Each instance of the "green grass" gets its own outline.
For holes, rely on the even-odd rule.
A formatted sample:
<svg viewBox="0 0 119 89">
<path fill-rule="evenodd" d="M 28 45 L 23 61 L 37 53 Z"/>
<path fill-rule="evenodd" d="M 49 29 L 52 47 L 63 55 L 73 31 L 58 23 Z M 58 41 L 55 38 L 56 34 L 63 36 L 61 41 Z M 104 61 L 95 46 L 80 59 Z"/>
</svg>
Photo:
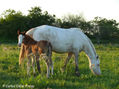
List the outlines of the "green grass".
<svg viewBox="0 0 119 89">
<path fill-rule="evenodd" d="M 113 45 L 109 44 L 103 45 L 95 45 L 98 56 L 99 54 L 100 60 L 100 65 L 102 73 L 102 75 L 100 76 L 96 76 L 92 74 L 89 68 L 89 64 L 88 60 L 86 56 L 83 52 L 81 54 L 80 52 L 79 63 L 79 67 L 81 75 L 80 77 L 75 76 L 74 69 L 75 71 L 75 66 L 74 57 L 70 60 L 64 73 L 61 72 L 60 69 L 62 67 L 67 54 L 59 54 L 53 53 L 52 60 L 53 58 L 54 66 L 54 75 L 52 75 L 48 80 L 46 77 L 46 66 L 44 62 L 45 61 L 42 61 L 40 62 L 41 66 L 41 74 L 38 74 L 38 71 L 36 70 L 37 75 L 35 78 L 32 73 L 32 67 L 31 70 L 31 77 L 27 76 L 26 71 L 26 61 L 22 66 L 21 68 L 18 64 L 19 53 L 20 49 L 18 48 L 16 44 L 3 44 L 1 45 L 0 46 L 0 89 L 8 89 L 6 88 L 13 89 L 56 89 L 119 89 L 119 45 Z"/>
</svg>

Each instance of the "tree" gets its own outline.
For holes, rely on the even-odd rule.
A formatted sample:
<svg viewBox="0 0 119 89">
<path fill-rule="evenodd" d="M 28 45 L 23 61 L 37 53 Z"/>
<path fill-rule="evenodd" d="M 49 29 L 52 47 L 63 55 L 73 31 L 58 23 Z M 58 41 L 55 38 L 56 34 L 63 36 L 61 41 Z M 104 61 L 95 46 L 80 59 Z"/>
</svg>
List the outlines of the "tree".
<svg viewBox="0 0 119 89">
<path fill-rule="evenodd" d="M 83 16 L 70 14 L 68 15 L 63 17 L 62 20 L 61 27 L 67 28 L 74 27 L 81 27 L 82 23 L 85 22 L 85 18 L 84 20 Z"/>
<path fill-rule="evenodd" d="M 106 18 L 101 18 L 101 17 L 95 17 L 95 19 L 93 20 L 93 25 L 96 26 L 99 28 L 96 30 L 95 28 L 95 33 L 97 33 L 97 34 L 94 35 L 97 35 L 98 33 L 99 37 L 100 37 L 100 39 L 110 39 L 113 38 L 117 34 L 117 31 L 118 31 L 118 26 L 119 24 L 116 22 L 117 21 L 112 19 L 112 20 L 107 20 Z M 97 30 L 99 30 L 97 31 Z"/>
<path fill-rule="evenodd" d="M 51 16 L 53 15 L 48 14 L 48 12 L 47 11 L 43 12 L 42 11 L 40 8 L 41 7 L 32 7 L 30 11 L 29 9 L 29 13 L 28 16 L 30 20 L 29 23 L 30 28 L 35 27 L 41 25 L 47 24 L 48 25 L 52 25 L 55 21 L 55 15 Z"/>
<path fill-rule="evenodd" d="M 34 27 L 45 24 L 52 25 L 55 21 L 55 15 L 51 16 L 53 15 L 48 14 L 48 12 L 47 11 L 43 12 L 42 11 L 39 7 L 34 7 L 33 9 L 32 7 L 30 11 L 29 9 L 29 14 L 26 16 L 22 14 L 23 13 L 19 11 L 17 12 L 14 10 L 10 10 L 12 9 L 7 10 L 4 12 L 3 13 L 0 19 L 0 34 L 2 38 L 9 39 L 13 39 L 11 40 L 15 39 L 13 40 L 17 39 L 17 34 L 16 34 L 18 29 L 23 31 L 26 30 L 27 30 Z"/>
<path fill-rule="evenodd" d="M 21 12 L 19 12 L 21 11 L 17 12 L 14 10 L 9 10 L 11 9 L 7 10 L 3 13 L 1 18 L 0 19 L 0 25 L 1 23 L 0 32 L 1 36 L 5 37 L 4 38 L 14 39 L 18 38 L 16 36 L 18 35 L 16 34 L 18 29 L 26 30 L 27 28 L 27 22 L 28 24 L 27 20 L 28 21 L 26 16 L 23 16 Z"/>
</svg>

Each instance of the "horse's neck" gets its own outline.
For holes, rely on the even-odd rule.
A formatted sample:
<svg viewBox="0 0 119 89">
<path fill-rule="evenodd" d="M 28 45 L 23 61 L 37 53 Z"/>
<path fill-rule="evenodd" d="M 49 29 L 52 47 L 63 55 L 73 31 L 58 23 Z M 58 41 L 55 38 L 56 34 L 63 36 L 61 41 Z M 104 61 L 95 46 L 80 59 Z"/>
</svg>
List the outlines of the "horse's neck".
<svg viewBox="0 0 119 89">
<path fill-rule="evenodd" d="M 85 44 L 85 46 L 84 50 L 87 55 L 90 62 L 91 64 L 91 61 L 95 61 L 96 53 L 95 49 L 92 43 L 89 42 L 88 44 Z"/>
</svg>

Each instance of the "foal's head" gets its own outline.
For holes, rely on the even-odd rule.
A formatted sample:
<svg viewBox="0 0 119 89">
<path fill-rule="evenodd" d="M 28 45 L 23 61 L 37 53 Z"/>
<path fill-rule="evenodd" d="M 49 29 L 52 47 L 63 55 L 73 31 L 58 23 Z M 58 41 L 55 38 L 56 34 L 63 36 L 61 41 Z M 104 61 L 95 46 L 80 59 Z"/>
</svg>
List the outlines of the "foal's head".
<svg viewBox="0 0 119 89">
<path fill-rule="evenodd" d="M 20 32 L 20 30 L 17 31 L 18 37 L 18 46 L 21 47 L 21 45 L 25 36 L 25 32 Z"/>
<path fill-rule="evenodd" d="M 32 45 L 37 43 L 37 41 L 36 41 L 24 32 L 20 32 L 19 29 L 17 33 L 18 33 L 18 46 L 20 47 L 22 43 L 26 45 Z"/>
</svg>

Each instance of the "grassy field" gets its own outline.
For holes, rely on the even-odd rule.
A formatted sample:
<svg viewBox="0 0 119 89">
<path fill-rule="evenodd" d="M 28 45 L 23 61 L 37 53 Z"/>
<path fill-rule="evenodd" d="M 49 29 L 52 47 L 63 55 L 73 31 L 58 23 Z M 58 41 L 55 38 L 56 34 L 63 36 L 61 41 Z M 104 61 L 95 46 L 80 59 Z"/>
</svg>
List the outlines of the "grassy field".
<svg viewBox="0 0 119 89">
<path fill-rule="evenodd" d="M 8 89 L 6 88 L 13 89 L 119 89 L 119 45 L 113 45 L 109 44 L 103 45 L 95 45 L 98 56 L 99 54 L 100 60 L 100 65 L 102 73 L 102 75 L 100 76 L 96 76 L 92 74 L 89 68 L 87 56 L 83 53 L 84 52 L 80 53 L 79 62 L 79 67 L 81 75 L 80 77 L 75 76 L 74 69 L 75 71 L 74 57 L 72 57 L 72 58 L 68 64 L 65 72 L 63 74 L 60 70 L 60 69 L 63 65 L 64 61 L 66 57 L 66 54 L 59 54 L 53 53 L 52 60 L 53 58 L 54 66 L 54 75 L 52 76 L 48 79 L 46 77 L 46 66 L 44 62 L 45 61 L 41 61 L 41 74 L 38 74 L 38 72 L 36 69 L 37 76 L 34 77 L 32 73 L 32 67 L 31 70 L 31 75 L 29 78 L 26 74 L 26 60 L 24 63 L 21 68 L 18 64 L 19 52 L 20 49 L 19 49 L 16 44 L 1 44 L 0 47 L 0 89 Z"/>
</svg>

